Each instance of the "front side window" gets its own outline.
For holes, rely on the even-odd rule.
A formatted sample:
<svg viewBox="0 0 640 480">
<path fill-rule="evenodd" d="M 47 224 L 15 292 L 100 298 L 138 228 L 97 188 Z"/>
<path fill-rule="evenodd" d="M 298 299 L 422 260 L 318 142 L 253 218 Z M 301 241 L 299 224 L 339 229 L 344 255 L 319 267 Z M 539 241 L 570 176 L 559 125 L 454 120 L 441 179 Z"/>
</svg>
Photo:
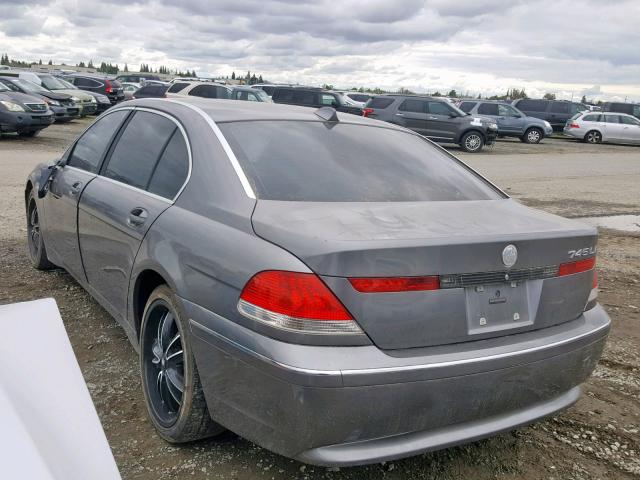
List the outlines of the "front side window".
<svg viewBox="0 0 640 480">
<path fill-rule="evenodd" d="M 304 105 L 315 105 L 315 92 L 308 91 L 302 90 L 293 90 L 293 103 Z"/>
<path fill-rule="evenodd" d="M 218 123 L 258 197 L 266 200 L 336 202 L 385 202 L 477 200 L 503 198 L 495 189 L 480 177 L 418 135 L 394 129 L 344 123 L 330 124 L 324 122 L 266 121 Z"/>
<path fill-rule="evenodd" d="M 146 190 L 157 162 L 172 136 L 176 127 L 175 123 L 163 116 L 143 111 L 137 111 L 127 125 L 117 142 L 103 171 L 103 176 Z"/>
<path fill-rule="evenodd" d="M 619 115 L 620 123 L 628 125 L 640 125 L 640 121 L 635 118 L 621 115 L 620 117 Z"/>
<path fill-rule="evenodd" d="M 76 143 L 70 156 L 67 162 L 68 165 L 82 169 L 92 173 L 97 173 L 99 168 L 100 163 L 113 137 L 126 117 L 131 112 L 128 110 L 122 110 L 107 115 L 95 122 L 80 138 Z"/>
<path fill-rule="evenodd" d="M 444 115 L 448 116 L 457 114 L 456 109 L 449 104 L 444 102 L 434 101 L 428 101 L 428 113 L 436 115 Z"/>
<path fill-rule="evenodd" d="M 478 114 L 498 116 L 498 104 L 490 103 L 482 103 L 478 109 Z"/>
<path fill-rule="evenodd" d="M 169 87 L 168 92 L 171 93 L 175 93 L 180 91 L 187 87 L 190 84 L 186 83 L 182 82 L 183 83 L 178 82 L 176 83 L 175 83 Z"/>
<path fill-rule="evenodd" d="M 498 104 L 498 115 L 500 116 L 511 117 L 520 117 L 521 115 L 515 108 L 509 105 L 502 104 Z"/>
<path fill-rule="evenodd" d="M 572 114 L 573 113 L 581 112 L 589 110 L 584 104 L 577 103 L 573 103 L 572 102 L 570 110 Z"/>
<path fill-rule="evenodd" d="M 417 99 L 405 99 L 398 108 L 399 111 L 416 113 L 420 113 L 427 114 L 427 102 L 423 100 Z M 376 99 L 372 100 L 372 104 L 373 103 Z M 382 106 L 377 108 L 383 108 Z"/>
<path fill-rule="evenodd" d="M 332 106 L 336 104 L 337 102 L 336 98 L 333 95 L 329 94 L 321 94 L 320 97 L 320 103 L 321 105 Z"/>
<path fill-rule="evenodd" d="M 619 123 L 619 116 L 617 115 L 605 115 L 605 123 L 615 123 L 615 124 Z"/>
</svg>

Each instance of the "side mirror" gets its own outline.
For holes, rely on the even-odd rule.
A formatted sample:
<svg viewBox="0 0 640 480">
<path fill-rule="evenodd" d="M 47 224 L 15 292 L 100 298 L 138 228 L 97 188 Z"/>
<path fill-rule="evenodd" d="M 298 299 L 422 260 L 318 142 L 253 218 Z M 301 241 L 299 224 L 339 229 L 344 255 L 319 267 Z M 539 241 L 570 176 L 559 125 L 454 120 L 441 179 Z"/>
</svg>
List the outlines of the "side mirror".
<svg viewBox="0 0 640 480">
<path fill-rule="evenodd" d="M 55 163 L 55 164 L 41 170 L 40 175 L 38 181 L 38 189 L 37 194 L 40 199 L 45 197 L 49 189 L 50 183 L 53 178 L 58 170 L 63 167 L 65 162 L 62 159 Z"/>
</svg>

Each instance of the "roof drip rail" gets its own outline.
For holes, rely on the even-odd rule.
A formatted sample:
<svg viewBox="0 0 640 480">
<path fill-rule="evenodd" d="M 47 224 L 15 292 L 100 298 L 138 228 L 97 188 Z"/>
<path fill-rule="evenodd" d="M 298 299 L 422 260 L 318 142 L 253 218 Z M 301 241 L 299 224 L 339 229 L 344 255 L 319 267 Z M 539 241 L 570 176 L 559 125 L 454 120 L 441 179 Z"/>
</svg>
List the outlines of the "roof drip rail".
<svg viewBox="0 0 640 480">
<path fill-rule="evenodd" d="M 340 122 L 336 111 L 333 107 L 325 106 L 327 107 L 322 107 L 313 112 L 319 117 L 325 121 L 330 122 Z"/>
</svg>

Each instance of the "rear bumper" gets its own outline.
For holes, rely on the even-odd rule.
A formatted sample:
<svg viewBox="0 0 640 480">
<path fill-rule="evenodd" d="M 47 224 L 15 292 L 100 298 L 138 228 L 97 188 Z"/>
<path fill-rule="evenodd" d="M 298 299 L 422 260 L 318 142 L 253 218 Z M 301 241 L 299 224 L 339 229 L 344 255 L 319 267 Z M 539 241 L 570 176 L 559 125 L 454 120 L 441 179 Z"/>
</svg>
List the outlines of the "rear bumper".
<svg viewBox="0 0 640 480">
<path fill-rule="evenodd" d="M 242 436 L 278 453 L 312 464 L 344 466 L 385 461 L 472 441 L 531 422 L 568 407 L 579 398 L 579 385 L 589 376 L 599 359 L 611 322 L 599 305 L 574 321 L 543 330 L 456 345 L 384 352 L 372 346 L 350 347 L 326 347 L 289 344 L 262 336 L 188 302 L 183 301 L 190 320 L 195 354 L 209 409 L 215 420 Z"/>
</svg>

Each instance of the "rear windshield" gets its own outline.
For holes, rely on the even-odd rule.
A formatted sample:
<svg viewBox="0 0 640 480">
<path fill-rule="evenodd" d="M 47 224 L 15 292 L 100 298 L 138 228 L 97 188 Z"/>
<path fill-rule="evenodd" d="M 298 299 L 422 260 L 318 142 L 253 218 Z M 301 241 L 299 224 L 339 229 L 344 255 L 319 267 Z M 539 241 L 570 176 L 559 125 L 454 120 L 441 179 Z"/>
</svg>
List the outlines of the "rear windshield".
<svg viewBox="0 0 640 480">
<path fill-rule="evenodd" d="M 311 121 L 252 121 L 246 122 L 219 123 L 220 127 L 259 198 L 269 200 L 324 202 L 383 202 L 480 200 L 503 198 L 500 194 L 480 177 L 418 135 L 386 128 L 342 123 L 336 124 Z"/>
</svg>

